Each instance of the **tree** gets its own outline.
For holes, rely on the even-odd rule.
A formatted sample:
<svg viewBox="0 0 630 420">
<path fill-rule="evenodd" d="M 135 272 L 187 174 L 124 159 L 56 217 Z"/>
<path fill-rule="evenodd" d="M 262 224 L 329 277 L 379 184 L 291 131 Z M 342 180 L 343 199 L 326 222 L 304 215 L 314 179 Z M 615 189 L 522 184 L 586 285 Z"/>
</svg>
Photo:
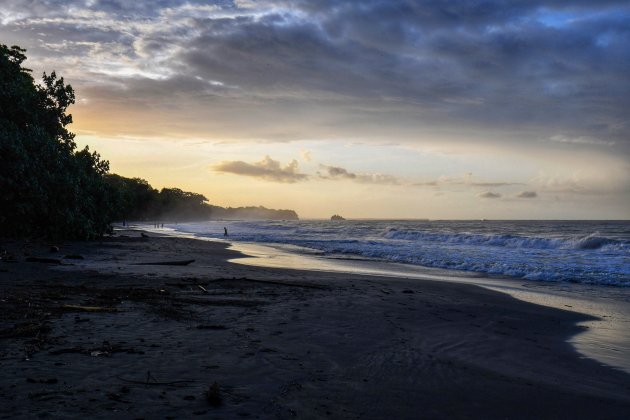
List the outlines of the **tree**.
<svg viewBox="0 0 630 420">
<path fill-rule="evenodd" d="M 72 122 L 72 116 L 65 111 L 75 102 L 74 90 L 53 72 L 48 75 L 44 72 L 42 85 L 36 84 L 28 69 L 21 66 L 26 59 L 25 50 L 15 46 L 0 45 L 0 236 L 35 236 L 85 238 L 100 236 L 108 230 L 112 214 L 111 198 L 112 192 L 103 179 L 109 168 L 109 163 L 87 148 L 76 152 L 75 135 L 65 128 Z"/>
</svg>

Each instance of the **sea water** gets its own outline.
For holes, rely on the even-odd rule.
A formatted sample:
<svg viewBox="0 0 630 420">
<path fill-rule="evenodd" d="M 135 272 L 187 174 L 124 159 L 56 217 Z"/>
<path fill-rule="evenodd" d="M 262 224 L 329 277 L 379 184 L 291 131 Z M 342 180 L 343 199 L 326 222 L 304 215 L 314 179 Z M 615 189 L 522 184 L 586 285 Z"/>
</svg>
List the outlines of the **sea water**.
<svg viewBox="0 0 630 420">
<path fill-rule="evenodd" d="M 230 241 L 271 244 L 298 253 L 313 254 L 332 259 L 347 258 L 399 263 L 454 270 L 458 270 L 537 281 L 574 283 L 628 287 L 630 283 L 630 221 L 428 221 L 382 220 L 332 221 L 326 220 L 307 220 L 303 221 L 216 221 L 167 225 L 176 231 L 202 237 L 224 238 L 223 226 L 228 229 Z"/>
</svg>

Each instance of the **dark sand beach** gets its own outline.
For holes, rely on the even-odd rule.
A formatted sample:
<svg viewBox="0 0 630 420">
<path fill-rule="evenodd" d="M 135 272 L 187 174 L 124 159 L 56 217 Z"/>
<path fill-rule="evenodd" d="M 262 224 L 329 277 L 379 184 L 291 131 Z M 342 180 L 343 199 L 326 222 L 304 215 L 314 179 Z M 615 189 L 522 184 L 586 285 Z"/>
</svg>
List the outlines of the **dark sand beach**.
<svg viewBox="0 0 630 420">
<path fill-rule="evenodd" d="M 383 278 L 347 274 L 263 268 L 234 264 L 226 261 L 239 255 L 224 244 L 169 237 L 142 238 L 139 231 L 128 231 L 96 243 L 55 243 L 60 251 L 51 253 L 49 244 L 2 241 L 2 245 L 17 261 L 0 263 L 0 417 L 5 418 L 334 418 L 338 419 L 505 418 L 622 419 L 630 414 L 630 375 L 581 356 L 565 340 L 581 331 L 576 324 L 589 318 L 585 315 L 522 302 L 504 294 L 471 285 L 424 280 Z M 142 265 L 137 263 L 189 260 L 196 260 L 188 266 Z M 60 259 L 62 264 L 26 261 L 26 255 Z M 67 255 L 80 255 L 85 259 L 62 259 Z"/>
</svg>

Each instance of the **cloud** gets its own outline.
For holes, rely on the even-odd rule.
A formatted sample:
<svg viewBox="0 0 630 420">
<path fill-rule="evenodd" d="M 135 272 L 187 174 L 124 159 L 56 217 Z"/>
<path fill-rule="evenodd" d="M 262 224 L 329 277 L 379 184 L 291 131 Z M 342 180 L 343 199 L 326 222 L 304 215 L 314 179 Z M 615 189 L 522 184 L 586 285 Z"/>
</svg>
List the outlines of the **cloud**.
<svg viewBox="0 0 630 420">
<path fill-rule="evenodd" d="M 301 153 L 302 159 L 306 162 L 311 162 L 312 160 L 312 154 L 310 150 L 303 150 Z"/>
<path fill-rule="evenodd" d="M 375 184 L 386 185 L 400 185 L 401 181 L 398 177 L 391 175 L 385 174 L 376 173 L 372 174 L 362 174 L 358 175 L 358 182 L 363 183 Z"/>
<path fill-rule="evenodd" d="M 500 198 L 501 196 L 501 194 L 492 192 L 490 191 L 486 191 L 488 192 L 485 192 L 478 194 L 478 197 L 483 198 L 493 199 Z"/>
<path fill-rule="evenodd" d="M 535 198 L 539 195 L 534 191 L 522 191 L 516 195 L 516 197 L 521 198 Z"/>
<path fill-rule="evenodd" d="M 487 188 L 496 187 L 504 187 L 520 185 L 525 185 L 519 182 L 499 181 L 488 181 L 476 180 L 479 178 L 468 172 L 463 174 L 448 176 L 445 175 L 441 176 L 435 180 L 421 182 L 417 182 L 412 185 L 417 186 L 446 186 L 479 187 Z"/>
<path fill-rule="evenodd" d="M 199 132 L 221 127 L 235 137 L 298 139 L 349 136 L 381 139 L 394 132 L 401 141 L 417 141 L 418 128 L 453 132 L 468 136 L 472 127 L 485 142 L 539 142 L 530 139 L 548 139 L 558 147 L 597 147 L 628 151 L 628 124 L 630 59 L 628 22 L 630 7 L 626 1 L 590 1 L 573 2 L 545 0 L 502 2 L 497 0 L 416 2 L 382 0 L 322 1 L 217 1 L 210 5 L 200 0 L 161 0 L 153 2 L 6 0 L 0 12 L 0 37 L 7 43 L 17 43 L 29 49 L 29 67 L 56 71 L 93 98 L 106 93 L 110 101 L 92 101 L 89 110 L 111 120 L 105 125 L 122 130 L 131 125 L 119 124 L 129 109 L 150 113 L 155 108 L 142 105 L 168 103 L 171 113 L 158 116 L 162 123 L 181 128 L 201 125 Z M 102 108 L 114 105 L 124 108 L 119 116 Z M 277 125 L 287 128 L 278 133 Z"/>
<path fill-rule="evenodd" d="M 469 185 L 477 187 L 502 187 L 506 186 L 523 185 L 523 183 L 511 182 L 472 182 L 467 185 Z"/>
<path fill-rule="evenodd" d="M 282 166 L 280 162 L 273 159 L 266 155 L 261 161 L 252 163 L 240 161 L 223 161 L 213 166 L 212 169 L 217 172 L 230 173 L 238 175 L 254 177 L 268 181 L 286 183 L 293 183 L 308 179 L 308 175 L 299 173 L 298 164 L 297 160 L 291 160 L 287 165 Z"/>
<path fill-rule="evenodd" d="M 340 167 L 325 165 L 319 165 L 324 171 L 324 173 L 318 172 L 320 178 L 330 180 L 352 180 L 359 183 L 387 185 L 397 185 L 401 184 L 401 180 L 397 177 L 390 175 L 377 173 L 367 174 L 359 174 L 351 172 L 344 168 Z"/>
<path fill-rule="evenodd" d="M 615 196 L 623 196 L 630 197 L 630 164 L 620 165 L 613 160 L 607 159 L 594 160 L 596 157 L 591 157 L 590 165 L 583 165 L 574 169 L 573 173 L 563 174 L 557 173 L 553 174 L 545 173 L 541 173 L 528 181 L 531 185 L 535 186 L 536 190 L 551 193 L 600 196 L 604 195 Z"/>
<path fill-rule="evenodd" d="M 605 141 L 597 139 L 584 136 L 576 137 L 571 137 L 564 135 L 555 135 L 547 139 L 551 142 L 556 143 L 566 144 L 585 145 L 596 145 L 609 146 L 613 146 L 617 143 L 614 141 Z"/>
<path fill-rule="evenodd" d="M 343 168 L 339 167 L 324 165 L 320 165 L 321 168 L 325 170 L 325 174 L 320 174 L 321 177 L 325 179 L 357 179 L 357 175 L 354 173 L 352 173 L 347 170 Z"/>
<path fill-rule="evenodd" d="M 428 181 L 424 182 L 416 182 L 411 185 L 415 186 L 419 186 L 421 187 L 428 186 L 434 187 L 438 186 L 438 181 Z"/>
</svg>

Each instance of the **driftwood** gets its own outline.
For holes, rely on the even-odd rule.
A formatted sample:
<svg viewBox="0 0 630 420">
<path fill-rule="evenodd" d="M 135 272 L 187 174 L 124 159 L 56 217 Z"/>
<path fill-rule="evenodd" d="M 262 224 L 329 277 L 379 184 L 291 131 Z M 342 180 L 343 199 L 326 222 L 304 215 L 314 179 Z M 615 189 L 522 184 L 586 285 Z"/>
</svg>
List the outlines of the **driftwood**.
<svg viewBox="0 0 630 420">
<path fill-rule="evenodd" d="M 193 380 L 184 380 L 165 382 L 161 382 L 157 381 L 150 372 L 147 372 L 147 377 L 145 381 L 142 381 L 126 379 L 120 376 L 114 376 L 118 379 L 124 382 L 141 385 L 148 385 L 169 386 L 185 386 L 185 384 L 197 382 Z"/>
<path fill-rule="evenodd" d="M 225 330 L 229 328 L 223 325 L 199 325 L 195 328 L 198 329 L 217 330 Z"/>
<path fill-rule="evenodd" d="M 111 307 L 97 306 L 71 305 L 62 305 L 60 309 L 69 312 L 119 312 L 116 308 Z"/>
<path fill-rule="evenodd" d="M 28 262 L 47 263 L 52 264 L 61 264 L 61 260 L 53 258 L 35 257 L 27 257 L 26 260 Z"/>
<path fill-rule="evenodd" d="M 247 278 L 218 278 L 220 279 L 211 280 L 211 282 L 232 281 L 241 281 L 258 283 L 267 284 L 279 285 L 293 287 L 310 288 L 314 289 L 327 290 L 329 287 L 311 284 L 297 283 L 266 280 L 255 279 Z"/>
<path fill-rule="evenodd" d="M 176 266 L 185 266 L 190 264 L 194 262 L 196 260 L 181 260 L 179 261 L 166 261 L 150 262 L 136 263 L 133 265 L 157 265 Z"/>
</svg>

